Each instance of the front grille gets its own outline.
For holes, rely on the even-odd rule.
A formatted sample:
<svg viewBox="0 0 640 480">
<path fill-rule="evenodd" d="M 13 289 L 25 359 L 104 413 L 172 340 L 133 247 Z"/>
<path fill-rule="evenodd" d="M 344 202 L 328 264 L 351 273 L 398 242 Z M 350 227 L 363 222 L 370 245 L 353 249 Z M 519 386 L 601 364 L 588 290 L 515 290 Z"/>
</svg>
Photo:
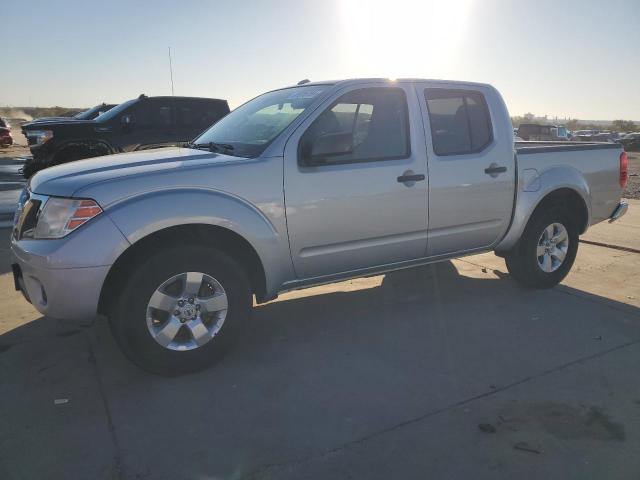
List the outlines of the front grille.
<svg viewBox="0 0 640 480">
<path fill-rule="evenodd" d="M 20 197 L 14 220 L 14 224 L 13 235 L 15 239 L 19 240 L 25 237 L 32 237 L 36 226 L 41 207 L 43 203 L 42 199 L 31 196 L 30 192 L 25 188 Z"/>
</svg>

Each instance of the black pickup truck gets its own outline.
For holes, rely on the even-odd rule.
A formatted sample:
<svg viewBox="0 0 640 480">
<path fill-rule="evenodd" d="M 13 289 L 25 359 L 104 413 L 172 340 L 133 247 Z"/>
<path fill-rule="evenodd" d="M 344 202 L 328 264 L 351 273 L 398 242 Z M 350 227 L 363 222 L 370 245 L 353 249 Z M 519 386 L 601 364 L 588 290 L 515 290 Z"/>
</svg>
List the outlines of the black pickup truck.
<svg viewBox="0 0 640 480">
<path fill-rule="evenodd" d="M 229 112 L 227 100 L 205 98 L 185 97 L 148 97 L 141 94 L 139 97 L 120 104 L 92 120 L 62 119 L 27 123 L 22 126 L 22 130 L 27 139 L 33 158 L 25 163 L 23 170 L 24 178 L 29 178 L 38 171 L 47 167 L 81 159 L 123 152 L 167 146 L 173 146 L 190 141 Z"/>
</svg>

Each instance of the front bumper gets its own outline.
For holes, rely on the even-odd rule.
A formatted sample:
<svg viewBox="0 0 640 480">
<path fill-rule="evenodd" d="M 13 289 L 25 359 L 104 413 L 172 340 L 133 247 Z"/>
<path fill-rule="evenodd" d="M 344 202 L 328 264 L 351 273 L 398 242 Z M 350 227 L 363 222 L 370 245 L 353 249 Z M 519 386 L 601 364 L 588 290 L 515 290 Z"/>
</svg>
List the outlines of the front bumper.
<svg viewBox="0 0 640 480">
<path fill-rule="evenodd" d="M 128 247 L 129 243 L 113 223 L 107 214 L 103 213 L 64 238 L 47 240 L 22 239 L 18 240 L 13 235 L 11 242 L 12 265 L 16 287 L 34 307 L 44 315 L 52 318 L 68 320 L 87 320 L 96 317 L 101 290 L 112 264 Z"/>
<path fill-rule="evenodd" d="M 618 205 L 609 218 L 609 223 L 613 222 L 617 220 L 626 214 L 628 210 L 628 202 L 622 201 L 620 201 Z"/>
<path fill-rule="evenodd" d="M 51 318 L 69 320 L 82 320 L 94 318 L 97 313 L 97 307 L 102 286 L 109 270 L 109 266 L 78 268 L 56 269 L 35 268 L 21 256 L 25 253 L 16 246 L 12 246 L 13 262 L 12 266 L 16 288 L 22 292 L 26 300 L 30 302 L 39 312 Z"/>
</svg>

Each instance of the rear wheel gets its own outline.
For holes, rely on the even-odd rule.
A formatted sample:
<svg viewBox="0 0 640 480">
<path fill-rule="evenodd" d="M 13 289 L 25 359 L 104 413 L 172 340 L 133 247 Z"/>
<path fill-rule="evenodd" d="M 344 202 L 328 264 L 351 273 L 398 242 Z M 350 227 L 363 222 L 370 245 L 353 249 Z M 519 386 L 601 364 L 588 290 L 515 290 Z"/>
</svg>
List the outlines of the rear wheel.
<svg viewBox="0 0 640 480">
<path fill-rule="evenodd" d="M 536 214 L 532 217 L 516 247 L 505 256 L 506 264 L 510 274 L 518 281 L 527 286 L 538 288 L 549 288 L 554 286 L 564 279 L 569 272 L 574 262 L 578 248 L 578 230 L 569 213 L 566 209 L 557 206 Z"/>
<path fill-rule="evenodd" d="M 135 363 L 144 369 L 153 373 L 171 375 L 197 371 L 207 367 L 220 360 L 242 331 L 242 327 L 251 312 L 251 290 L 244 271 L 233 259 L 221 251 L 197 245 L 161 249 L 130 268 L 130 275 L 115 299 L 110 315 L 110 321 L 115 338 L 126 355 Z"/>
</svg>

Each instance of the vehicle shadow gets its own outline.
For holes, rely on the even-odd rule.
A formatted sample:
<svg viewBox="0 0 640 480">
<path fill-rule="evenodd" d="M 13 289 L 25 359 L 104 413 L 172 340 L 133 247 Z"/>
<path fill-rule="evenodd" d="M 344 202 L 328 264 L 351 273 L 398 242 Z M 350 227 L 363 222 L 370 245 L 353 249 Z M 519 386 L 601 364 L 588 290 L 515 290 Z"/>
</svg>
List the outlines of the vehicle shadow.
<svg viewBox="0 0 640 480">
<path fill-rule="evenodd" d="M 69 468 L 87 468 L 89 460 L 81 455 L 90 425 L 106 425 L 101 405 L 105 403 L 126 474 L 193 478 L 212 472 L 247 472 L 276 458 L 300 458 L 394 424 L 521 381 L 564 364 L 640 339 L 640 310 L 564 286 L 544 291 L 523 289 L 504 273 L 447 262 L 290 294 L 280 300 L 256 307 L 243 339 L 220 364 L 205 371 L 180 377 L 165 378 L 145 373 L 128 362 L 117 348 L 104 321 L 82 328 L 42 317 L 0 336 L 0 369 L 7 377 L 0 389 L 0 411 L 13 413 L 11 422 L 20 422 L 30 415 L 49 425 L 59 421 L 55 411 L 36 411 L 31 395 L 69 396 L 79 409 L 95 409 L 78 420 L 65 416 L 56 441 L 50 441 L 40 462 L 57 462 L 60 445 L 78 444 L 78 453 L 65 456 Z M 0 456 L 15 455 L 15 465 L 28 463 L 18 444 L 27 437 L 1 438 Z M 141 447 L 150 437 L 159 445 L 170 445 L 171 456 Z M 186 455 L 197 459 L 186 474 L 174 460 Z M 108 447 L 103 462 L 113 462 Z"/>
<path fill-rule="evenodd" d="M 10 238 L 12 230 L 11 228 L 0 228 L 0 274 L 11 272 L 11 263 L 10 242 Z"/>
<path fill-rule="evenodd" d="M 582 308 L 588 311 L 594 303 L 601 308 L 614 308 L 607 314 L 607 320 L 614 322 L 619 318 L 624 325 L 629 318 L 640 318 L 640 309 L 563 285 L 549 290 L 526 289 L 515 282 L 509 275 L 498 270 L 481 269 L 488 278 L 476 278 L 462 274 L 450 260 L 428 266 L 392 272 L 372 279 L 359 279 L 286 294 L 278 300 L 255 306 L 243 339 L 229 354 L 225 363 L 247 363 L 268 354 L 274 343 L 280 348 L 287 344 L 294 348 L 296 340 L 303 338 L 311 343 L 316 335 L 320 337 L 330 334 L 357 334 L 359 338 L 380 341 L 404 341 L 403 333 L 393 333 L 404 324 L 420 328 L 419 334 L 435 333 L 423 329 L 447 328 L 445 321 L 453 328 L 482 324 L 482 328 L 511 325 L 555 319 L 559 314 L 548 315 L 547 310 L 566 311 L 585 299 L 589 302 Z M 41 317 L 0 336 L 0 345 L 14 344 L 16 339 L 37 338 L 52 334 L 84 331 L 93 339 L 107 340 L 108 346 L 97 344 L 97 348 L 108 347 L 102 352 L 117 357 L 121 356 L 113 342 L 104 338 L 110 336 L 106 319 L 102 318 L 91 324 L 80 325 Z M 125 370 L 138 371 L 127 360 L 118 366 Z M 207 372 L 214 374 L 215 367 Z M 208 375 L 204 372 L 194 375 Z"/>
</svg>

